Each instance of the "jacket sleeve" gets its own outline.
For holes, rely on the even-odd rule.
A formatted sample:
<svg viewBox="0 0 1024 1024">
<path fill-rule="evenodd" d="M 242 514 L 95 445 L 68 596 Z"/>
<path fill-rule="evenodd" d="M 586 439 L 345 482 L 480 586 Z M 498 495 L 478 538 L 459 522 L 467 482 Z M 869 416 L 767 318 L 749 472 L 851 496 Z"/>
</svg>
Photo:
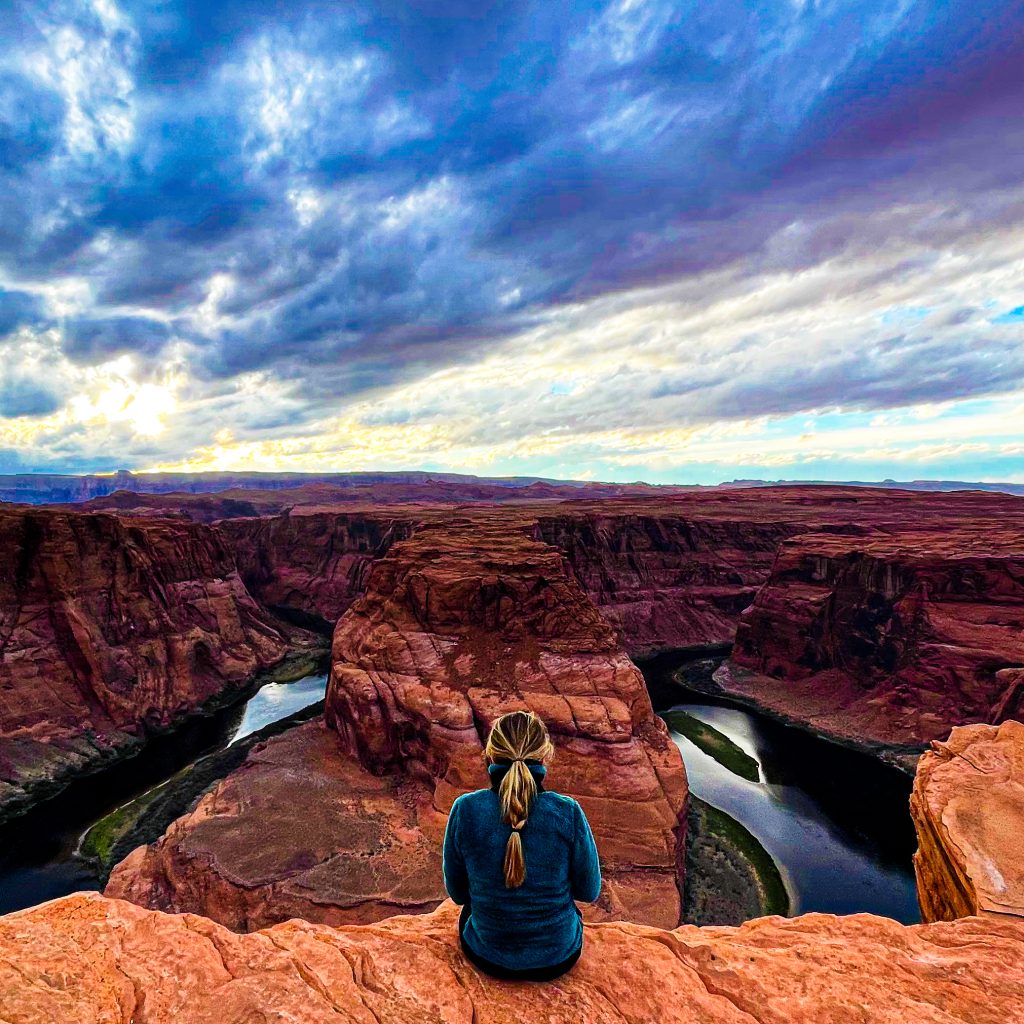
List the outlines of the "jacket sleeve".
<svg viewBox="0 0 1024 1024">
<path fill-rule="evenodd" d="M 458 848 L 459 812 L 459 800 L 455 800 L 449 815 L 444 838 L 442 864 L 445 888 L 453 901 L 459 905 L 466 904 L 469 895 L 468 878 L 465 863 L 461 853 Z"/>
<path fill-rule="evenodd" d="M 583 902 L 593 902 L 599 897 L 601 886 L 601 872 L 597 849 L 589 823 L 581 807 L 574 802 L 575 832 L 571 871 L 572 894 L 574 899 Z"/>
</svg>

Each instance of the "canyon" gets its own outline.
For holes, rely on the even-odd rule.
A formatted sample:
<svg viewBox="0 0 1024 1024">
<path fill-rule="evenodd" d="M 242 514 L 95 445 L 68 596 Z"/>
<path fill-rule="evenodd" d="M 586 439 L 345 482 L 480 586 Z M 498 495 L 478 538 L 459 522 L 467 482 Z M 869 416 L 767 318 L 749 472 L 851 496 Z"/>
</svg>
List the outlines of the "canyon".
<svg viewBox="0 0 1024 1024">
<path fill-rule="evenodd" d="M 113 870 L 105 895 L 74 894 L 0 919 L 0 1016 L 6 1021 L 295 1019 L 373 1021 L 489 1019 L 783 1021 L 1024 1021 L 1024 885 L 1017 833 L 1024 816 L 1024 681 L 1024 503 L 1005 494 L 932 495 L 835 486 L 447 504 L 427 489 L 418 501 L 332 503 L 316 488 L 265 495 L 132 495 L 92 509 L 5 508 L 0 525 L 14 568 L 0 584 L 3 654 L 0 687 L 0 803 L 14 814 L 73 776 L 131 752 L 151 735 L 250 688 L 266 673 L 333 636 L 325 713 L 259 743 L 153 842 L 137 848 Z M 758 919 L 736 928 L 681 926 L 688 792 L 685 768 L 631 658 L 681 648 L 726 650 L 736 641 L 712 688 L 814 732 L 912 767 L 923 751 L 910 804 L 920 843 L 915 865 L 924 926 L 865 915 Z M 578 968 L 555 985 L 526 991 L 482 978 L 462 960 L 440 878 L 439 844 L 453 798 L 482 784 L 482 738 L 498 713 L 525 705 L 546 718 L 558 748 L 549 779 L 584 805 L 601 849 L 606 886 L 586 918 L 587 951 Z"/>
<path fill-rule="evenodd" d="M 951 726 L 975 722 L 997 723 L 1024 712 L 1024 522 L 1019 515 L 974 515 L 943 524 L 912 522 L 844 534 L 807 533 L 782 543 L 768 579 L 740 620 L 731 657 L 715 678 L 725 693 L 745 697 L 831 737 L 858 744 L 911 764 L 930 741 L 945 738 Z"/>
<path fill-rule="evenodd" d="M 240 579 L 233 556 L 215 529 L 159 519 L 129 522 L 113 516 L 25 509 L 0 511 L 0 540 L 10 568 L 0 579 L 0 818 L 17 812 L 79 773 L 88 772 L 139 747 L 148 731 L 167 728 L 186 715 L 248 686 L 255 674 L 276 664 L 311 638 L 275 620 L 253 598 Z"/>
<path fill-rule="evenodd" d="M 0 1011 L 6 1024 L 60 1024 L 87 1020 L 112 1024 L 274 1019 L 375 1024 L 380 1021 L 557 1020 L 566 1022 L 703 1021 L 725 1024 L 813 1024 L 827 1020 L 856 1020 L 871 1024 L 1015 1024 L 1024 1020 L 1024 918 L 1020 901 L 1022 865 L 1017 835 L 1024 810 L 1024 725 L 961 727 L 924 757 L 914 788 L 914 815 L 920 834 L 919 890 L 929 923 L 909 927 L 870 915 L 761 918 L 737 927 L 659 929 L 628 922 L 586 923 L 584 955 L 573 971 L 552 984 L 524 985 L 491 980 L 475 971 L 462 956 L 456 937 L 457 908 L 446 902 L 431 913 L 397 916 L 381 923 L 333 927 L 295 919 L 241 936 L 200 915 L 163 913 L 95 894 L 78 894 L 0 918 Z M 957 905 L 964 892 L 976 894 L 972 904 Z"/>
<path fill-rule="evenodd" d="M 200 912 L 240 931 L 295 916 L 334 923 L 372 920 L 411 909 L 437 906 L 444 897 L 437 858 L 446 814 L 457 795 L 480 786 L 484 778 L 481 738 L 499 714 L 524 705 L 543 715 L 559 750 L 551 775 L 559 788 L 576 796 L 585 808 L 602 851 L 606 885 L 593 915 L 673 926 L 679 921 L 685 839 L 686 783 L 680 755 L 651 707 L 642 677 L 569 570 L 561 552 L 532 538 L 530 525 L 482 513 L 467 519 L 422 525 L 409 539 L 396 543 L 370 570 L 366 593 L 338 620 L 324 719 L 269 741 L 155 843 L 130 855 L 112 874 L 106 893 L 165 910 Z M 372 805 L 353 806 L 352 793 L 373 792 Z M 256 849 L 245 837 L 258 833 L 264 838 Z"/>
</svg>

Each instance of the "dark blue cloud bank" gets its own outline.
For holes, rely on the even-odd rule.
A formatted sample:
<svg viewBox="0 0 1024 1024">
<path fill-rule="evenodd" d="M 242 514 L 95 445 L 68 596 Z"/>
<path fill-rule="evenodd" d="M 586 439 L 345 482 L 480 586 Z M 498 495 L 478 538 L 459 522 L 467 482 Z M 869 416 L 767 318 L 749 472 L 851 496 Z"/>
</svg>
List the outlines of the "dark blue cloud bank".
<svg viewBox="0 0 1024 1024">
<path fill-rule="evenodd" d="M 1011 424 L 1024 389 L 1021 252 L 1012 232 L 1024 218 L 1024 4 L 1004 2 L 643 0 L 602 2 L 439 0 L 338 3 L 273 0 L 24 0 L 0 9 L 0 347 L 1 446 L 40 466 L 90 469 L 179 463 L 328 468 L 411 462 L 493 470 L 585 468 L 599 475 L 674 477 L 696 460 L 711 477 L 800 462 L 811 476 L 917 460 L 1013 476 L 1022 462 Z M 950 449 L 967 419 L 985 453 Z M 841 434 L 798 448 L 826 423 Z M 918 425 L 946 416 L 956 424 L 930 433 Z"/>
</svg>

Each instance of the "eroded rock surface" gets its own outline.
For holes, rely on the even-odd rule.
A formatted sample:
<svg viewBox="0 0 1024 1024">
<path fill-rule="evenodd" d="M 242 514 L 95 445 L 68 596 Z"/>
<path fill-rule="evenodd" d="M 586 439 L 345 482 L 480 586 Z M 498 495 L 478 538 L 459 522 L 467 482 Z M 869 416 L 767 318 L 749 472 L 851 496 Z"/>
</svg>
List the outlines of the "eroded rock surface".
<svg viewBox="0 0 1024 1024">
<path fill-rule="evenodd" d="M 166 727 L 210 700 L 247 684 L 255 672 L 281 660 L 289 649 L 289 634 L 251 598 L 239 577 L 232 557 L 215 532 L 199 524 L 168 521 L 135 521 L 102 514 L 21 509 L 0 512 L 0 544 L 8 569 L 0 577 L 0 816 L 17 810 L 73 774 L 89 770 L 135 745 L 146 727 Z"/>
<path fill-rule="evenodd" d="M 537 530 L 540 538 L 564 551 L 582 585 L 603 615 L 620 633 L 630 655 L 641 656 L 666 649 L 731 643 L 740 612 L 748 606 L 768 574 L 780 541 L 804 528 L 781 517 L 762 522 L 732 518 L 691 499 L 635 512 L 608 507 L 605 511 L 568 511 L 561 515 L 539 515 Z"/>
<path fill-rule="evenodd" d="M 336 736 L 318 719 L 295 728 L 253 749 L 245 763 L 201 798 L 195 809 L 177 820 L 157 843 L 138 848 L 114 869 L 105 893 L 168 912 L 198 912 L 240 932 L 296 917 L 333 924 L 371 922 L 394 914 L 432 910 L 444 899 L 439 857 L 446 817 L 432 807 L 430 790 L 419 781 L 397 775 L 378 778 L 339 751 Z"/>
<path fill-rule="evenodd" d="M 934 742 L 919 764 L 910 805 L 920 841 L 915 863 L 919 900 L 925 921 L 948 920 L 972 915 L 1024 917 L 1024 723 L 1009 721 L 998 726 L 974 725 L 954 729 L 945 742 Z"/>
<path fill-rule="evenodd" d="M 1010 506 L 1016 515 L 968 518 L 897 528 L 873 529 L 861 535 L 805 534 L 783 543 L 769 579 L 741 619 L 731 659 L 715 677 L 728 692 L 747 697 L 826 734 L 868 745 L 916 753 L 960 723 L 999 721 L 1024 714 L 1024 505 Z"/>
<path fill-rule="evenodd" d="M 298 610 L 333 625 L 365 588 L 366 574 L 371 563 L 385 554 L 394 541 L 410 535 L 418 518 L 414 515 L 393 515 L 383 511 L 368 510 L 350 511 L 313 509 L 291 511 L 283 515 L 223 520 L 217 528 L 236 557 L 241 576 L 252 594 L 267 606 Z"/>
<path fill-rule="evenodd" d="M 0 1016 L 8 1024 L 173 1024 L 223 1024 L 228 1021 L 345 1022 L 371 1024 L 555 1021 L 565 1024 L 818 1024 L 856 1021 L 860 1024 L 1007 1024 L 1024 1022 L 1024 922 L 974 919 L 912 927 L 865 915 L 761 919 L 738 928 L 681 928 L 670 932 L 626 923 L 586 925 L 585 953 L 569 975 L 545 985 L 488 980 L 465 961 L 456 943 L 456 908 L 447 905 L 431 915 L 397 917 L 378 925 L 337 929 L 295 921 L 239 936 L 201 917 L 166 915 L 84 893 L 0 919 Z"/>
<path fill-rule="evenodd" d="M 477 515 L 458 524 L 425 525 L 372 567 L 367 592 L 342 619 L 335 636 L 325 715 L 347 749 L 374 773 L 396 771 L 431 783 L 436 807 L 446 813 L 457 795 L 482 785 L 482 740 L 498 715 L 524 706 L 543 716 L 558 749 L 549 777 L 554 788 L 579 798 L 595 831 L 607 881 L 599 910 L 605 915 L 672 926 L 679 922 L 687 788 L 681 758 L 662 723 L 653 713 L 641 674 L 625 655 L 616 636 L 572 576 L 560 551 L 530 538 L 528 525 L 511 527 L 499 517 Z"/>
</svg>

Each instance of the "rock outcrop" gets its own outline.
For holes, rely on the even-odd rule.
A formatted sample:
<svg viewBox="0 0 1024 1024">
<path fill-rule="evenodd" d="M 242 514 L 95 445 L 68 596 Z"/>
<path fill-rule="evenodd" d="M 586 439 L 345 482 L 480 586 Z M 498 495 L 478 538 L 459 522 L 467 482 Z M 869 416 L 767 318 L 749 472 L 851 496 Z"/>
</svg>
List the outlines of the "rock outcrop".
<svg viewBox="0 0 1024 1024">
<path fill-rule="evenodd" d="M 585 952 L 572 972 L 549 985 L 510 983 L 486 979 L 463 959 L 455 937 L 456 911 L 449 904 L 429 916 L 399 917 L 377 925 L 336 929 L 295 921 L 239 936 L 201 917 L 165 915 L 94 895 L 79 894 L 0 919 L 0 1017 L 8 1024 L 177 1024 L 222 1024 L 229 1021 L 373 1024 L 557 1021 L 561 1024 L 816 1024 L 852 1021 L 865 1024 L 1019 1024 L 1024 1020 L 1024 922 L 975 919 L 911 927 L 867 915 L 761 919 L 737 928 L 659 930 L 625 923 L 586 925 Z"/>
<path fill-rule="evenodd" d="M 560 550 L 531 539 L 528 525 L 519 528 L 479 514 L 457 524 L 425 525 L 372 567 L 368 590 L 338 625 L 324 715 L 347 749 L 374 773 L 397 771 L 432 783 L 435 806 L 446 812 L 457 795 L 482 785 L 482 739 L 498 715 L 522 706 L 538 712 L 547 722 L 558 751 L 550 776 L 555 787 L 578 798 L 588 815 L 602 853 L 606 885 L 600 908 L 604 915 L 673 926 L 679 922 L 687 789 L 682 761 L 662 722 L 653 713 L 643 679 L 570 571 Z"/>
<path fill-rule="evenodd" d="M 249 595 L 235 569 L 234 560 L 215 532 L 195 523 L 147 520 L 138 522 L 109 515 L 24 509 L 0 512 L 0 542 L 9 570 L 0 576 L 0 815 L 15 812 L 76 774 L 89 770 L 137 745 L 146 729 L 163 728 L 208 702 L 247 685 L 257 671 L 279 661 L 288 652 L 289 636 Z"/>
<path fill-rule="evenodd" d="M 1021 836 L 1024 825 L 1024 723 L 1008 721 L 998 726 L 977 725 L 955 728 L 945 742 L 933 742 L 931 750 L 920 759 L 910 806 L 920 841 L 915 863 L 919 901 L 925 921 L 947 920 L 974 915 L 1024 918 L 1024 846 Z"/>
<path fill-rule="evenodd" d="M 496 512 L 424 525 L 373 564 L 366 592 L 340 620 L 335 636 L 325 715 L 330 732 L 307 725 L 256 749 L 244 767 L 216 787 L 154 845 L 129 857 L 113 872 L 106 892 L 162 909 L 199 911 L 237 929 L 251 929 L 296 914 L 316 921 L 362 921 L 434 906 L 445 896 L 437 856 L 446 814 L 457 794 L 485 784 L 481 738 L 499 713 L 526 705 L 546 718 L 559 750 L 550 777 L 554 786 L 579 798 L 590 818 L 602 853 L 607 884 L 596 914 L 672 926 L 679 922 L 687 789 L 681 757 L 650 705 L 642 677 L 572 575 L 560 551 L 530 538 L 530 522 L 511 524 Z M 374 815 L 371 857 L 357 857 L 362 827 L 351 816 Z M 347 795 L 371 792 L 372 813 Z"/>
<path fill-rule="evenodd" d="M 432 807 L 430 790 L 419 781 L 401 776 L 376 777 L 339 752 L 337 738 L 319 718 L 258 745 L 240 767 L 201 798 L 194 810 L 175 821 L 157 843 L 136 849 L 113 870 L 106 894 L 164 911 L 201 913 L 237 931 L 247 931 L 295 917 L 332 924 L 371 922 L 394 914 L 429 911 L 442 902 L 440 851 L 446 818 Z"/>
<path fill-rule="evenodd" d="M 915 754 L 958 724 L 999 721 L 1024 714 L 1024 504 L 1015 501 L 1014 515 L 970 518 L 840 534 L 805 534 L 783 543 L 769 579 L 741 620 L 731 658 L 715 678 L 728 693 L 745 697 L 823 733 L 864 746 Z"/>
</svg>

